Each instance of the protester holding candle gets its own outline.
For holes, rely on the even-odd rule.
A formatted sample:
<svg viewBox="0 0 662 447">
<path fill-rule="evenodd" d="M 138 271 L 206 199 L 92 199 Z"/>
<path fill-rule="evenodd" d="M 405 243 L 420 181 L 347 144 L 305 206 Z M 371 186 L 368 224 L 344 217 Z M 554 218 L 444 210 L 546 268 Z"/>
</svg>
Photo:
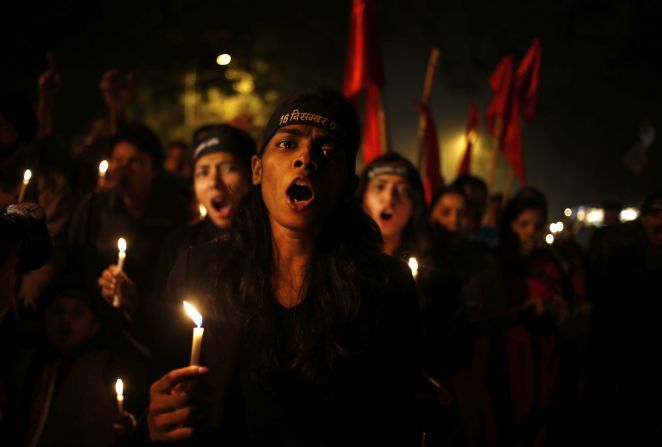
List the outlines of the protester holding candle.
<svg viewBox="0 0 662 447">
<path fill-rule="evenodd" d="M 147 359 L 108 324 L 101 298 L 90 296 L 80 289 L 68 284 L 49 291 L 40 305 L 43 317 L 43 334 L 23 331 L 13 361 L 2 367 L 9 395 L 8 410 L 0 424 L 3 445 L 82 445 L 111 446 L 121 433 L 132 426 L 132 413 L 137 413 L 145 404 L 147 385 Z M 123 379 L 122 387 L 116 387 L 118 376 Z"/>
<path fill-rule="evenodd" d="M 239 203 L 251 188 L 251 157 L 256 154 L 256 145 L 252 138 L 244 132 L 227 124 L 203 126 L 194 132 L 193 143 L 193 187 L 197 203 L 207 211 L 203 219 L 173 231 L 165 240 L 157 265 L 152 293 L 147 297 L 150 301 L 147 307 L 154 354 L 153 360 L 155 371 L 162 373 L 179 365 L 188 357 L 188 346 L 183 341 L 190 328 L 181 317 L 181 297 L 177 297 L 172 301 L 166 302 L 164 290 L 167 279 L 178 255 L 193 246 L 208 242 L 221 236 L 229 230 L 233 214 Z"/>
<path fill-rule="evenodd" d="M 223 239 L 194 248 L 175 265 L 167 290 L 180 296 L 195 296 L 200 302 L 198 309 L 205 317 L 205 334 L 201 357 L 201 365 L 174 370 L 152 385 L 146 433 L 152 441 L 176 441 L 196 435 L 223 445 L 385 445 L 419 445 L 410 410 L 418 368 L 416 350 L 418 328 L 415 287 L 406 263 L 380 254 L 378 229 L 353 202 L 355 156 L 358 148 L 358 122 L 352 107 L 337 93 L 322 91 L 293 97 L 280 105 L 269 121 L 261 149 L 252 161 L 254 187 L 236 213 L 236 223 Z M 202 411 L 194 393 L 172 394 L 175 388 L 206 375 L 211 386 L 212 414 L 210 431 L 198 425 L 204 418 L 188 417 Z"/>
<path fill-rule="evenodd" d="M 161 146 L 157 137 L 149 128 L 135 123 L 123 127 L 115 137 L 108 173 L 113 185 L 109 190 L 94 192 L 84 198 L 74 216 L 70 233 L 71 265 L 73 272 L 81 276 L 85 286 L 90 293 L 100 293 L 110 304 L 119 291 L 121 309 L 132 321 L 144 319 L 145 296 L 149 293 L 157 259 L 167 233 L 187 220 L 187 206 L 178 186 L 172 177 L 161 172 L 163 157 Z M 122 236 L 129 245 L 125 263 L 121 272 L 117 269 L 118 251 L 117 242 Z M 144 341 L 146 336 L 144 324 L 134 324 L 131 328 L 141 331 L 136 334 Z"/>
</svg>

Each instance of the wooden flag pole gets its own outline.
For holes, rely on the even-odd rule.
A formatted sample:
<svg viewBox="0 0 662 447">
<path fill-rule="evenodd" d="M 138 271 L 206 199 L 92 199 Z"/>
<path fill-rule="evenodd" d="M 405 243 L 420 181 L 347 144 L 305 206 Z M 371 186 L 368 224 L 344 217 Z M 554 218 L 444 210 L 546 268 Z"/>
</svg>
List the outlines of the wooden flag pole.
<svg viewBox="0 0 662 447">
<path fill-rule="evenodd" d="M 503 116 L 497 116 L 495 122 L 495 130 L 493 139 L 491 156 L 490 163 L 488 166 L 487 181 L 487 186 L 489 195 L 492 193 L 495 179 L 495 173 L 496 167 L 497 157 L 500 147 L 500 139 L 503 123 Z"/>
<path fill-rule="evenodd" d="M 510 192 L 512 185 L 513 180 L 514 172 L 512 168 L 508 168 L 507 171 L 507 175 L 502 196 L 502 204 L 505 208 L 505 206 L 509 200 Z"/>
<path fill-rule="evenodd" d="M 385 109 L 384 102 L 384 96 L 382 90 L 379 93 L 379 108 L 378 112 L 379 122 L 380 135 L 381 153 L 384 154 L 390 152 L 390 145 L 388 129 L 387 125 Z"/>
<path fill-rule="evenodd" d="M 433 48 L 430 53 L 429 61 L 428 62 L 421 101 L 423 104 L 428 104 L 431 93 L 432 85 L 440 54 L 440 50 L 437 48 Z M 418 134 L 417 132 L 419 146 L 418 149 L 418 166 L 420 172 L 423 168 L 423 141 L 426 124 L 426 116 L 422 111 L 419 117 Z"/>
</svg>

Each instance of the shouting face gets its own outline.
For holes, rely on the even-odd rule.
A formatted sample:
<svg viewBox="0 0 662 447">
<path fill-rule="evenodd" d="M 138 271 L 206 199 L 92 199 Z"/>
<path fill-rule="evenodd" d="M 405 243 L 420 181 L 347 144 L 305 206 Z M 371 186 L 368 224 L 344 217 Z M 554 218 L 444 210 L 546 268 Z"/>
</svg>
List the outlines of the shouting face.
<svg viewBox="0 0 662 447">
<path fill-rule="evenodd" d="M 414 208 L 411 188 L 406 179 L 399 175 L 393 174 L 381 174 L 369 180 L 363 200 L 363 207 L 367 214 L 371 216 L 379 226 L 384 239 L 400 239 L 407 224 L 412 217 Z"/>
<path fill-rule="evenodd" d="M 206 208 L 209 217 L 215 225 L 221 228 L 228 228 L 231 223 L 232 215 L 237 205 L 250 188 L 250 175 L 248 166 L 233 154 L 226 152 L 213 152 L 199 158 L 195 163 L 194 184 L 197 201 Z"/>
<path fill-rule="evenodd" d="M 276 226 L 297 232 L 314 232 L 342 198 L 351 198 L 353 179 L 348 171 L 345 152 L 333 134 L 315 126 L 296 124 L 280 128 L 271 138 L 265 147 L 261 156 L 254 156 L 252 161 L 253 183 L 261 186 L 263 200 L 268 211 L 272 229 Z"/>
</svg>

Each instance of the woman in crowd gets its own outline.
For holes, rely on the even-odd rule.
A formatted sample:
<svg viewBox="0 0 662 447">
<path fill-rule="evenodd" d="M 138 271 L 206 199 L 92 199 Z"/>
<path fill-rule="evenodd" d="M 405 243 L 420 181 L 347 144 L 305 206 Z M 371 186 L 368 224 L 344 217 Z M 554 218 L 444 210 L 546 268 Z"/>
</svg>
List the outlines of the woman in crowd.
<svg viewBox="0 0 662 447">
<path fill-rule="evenodd" d="M 190 250 L 173 268 L 168 289 L 180 297 L 191 297 L 206 318 L 202 357 L 205 368 L 193 366 L 172 371 L 152 385 L 150 406 L 144 429 L 150 441 L 176 441 L 194 436 L 231 445 L 365 445 L 380 444 L 417 445 L 418 440 L 410 414 L 413 386 L 418 368 L 416 351 L 418 327 L 415 287 L 405 265 L 380 253 L 378 230 L 353 201 L 355 159 L 358 147 L 358 121 L 352 107 L 336 92 L 321 91 L 292 98 L 279 105 L 267 125 L 262 147 L 252 161 L 253 189 L 235 215 L 236 223 L 222 239 Z M 205 376 L 211 389 L 204 394 L 211 399 L 211 430 L 202 429 L 202 406 L 195 392 L 182 392 L 183 382 L 189 386 Z"/>
<path fill-rule="evenodd" d="M 563 319 L 567 314 L 567 301 L 571 295 L 571 287 L 559 263 L 549 250 L 541 245 L 546 213 L 546 206 L 539 198 L 527 195 L 514 197 L 505 207 L 500 226 L 500 237 L 501 243 L 497 251 L 507 289 L 507 294 L 510 306 L 531 306 L 538 316 L 548 311 L 559 319 Z"/>
<path fill-rule="evenodd" d="M 378 225 L 384 241 L 383 251 L 387 254 L 407 259 L 411 256 L 422 257 L 428 248 L 426 209 L 423 186 L 417 170 L 409 160 L 396 153 L 388 153 L 377 158 L 365 167 L 361 174 L 357 191 L 357 199 L 364 210 Z"/>
<path fill-rule="evenodd" d="M 437 264 L 445 268 L 449 276 L 453 278 L 461 305 L 470 316 L 485 316 L 497 311 L 505 306 L 505 297 L 498 262 L 487 246 L 483 243 L 469 239 L 468 228 L 468 199 L 463 190 L 454 186 L 440 189 L 433 198 L 430 208 L 430 214 L 433 254 Z"/>
<path fill-rule="evenodd" d="M 188 333 L 191 331 L 187 321 L 181 318 L 181 297 L 166 302 L 164 289 L 170 272 L 179 254 L 186 251 L 190 247 L 200 245 L 220 237 L 229 230 L 234 212 L 251 188 L 251 157 L 256 154 L 256 145 L 253 139 L 245 132 L 227 124 L 203 126 L 194 132 L 193 143 L 193 187 L 197 203 L 206 210 L 206 215 L 198 221 L 172 232 L 166 239 L 159 259 L 152 293 L 145 298 L 149 300 L 148 306 L 151 344 L 153 355 L 153 372 L 160 375 L 168 370 L 183 365 L 189 354 Z M 105 293 L 112 296 L 114 284 L 112 270 L 104 272 L 110 286 Z"/>
</svg>

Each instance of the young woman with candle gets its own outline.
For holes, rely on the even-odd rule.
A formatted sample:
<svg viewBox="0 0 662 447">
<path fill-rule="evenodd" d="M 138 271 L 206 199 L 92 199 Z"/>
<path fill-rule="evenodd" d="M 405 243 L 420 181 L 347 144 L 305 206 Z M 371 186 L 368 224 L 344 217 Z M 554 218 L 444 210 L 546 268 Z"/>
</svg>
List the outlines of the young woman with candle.
<svg viewBox="0 0 662 447">
<path fill-rule="evenodd" d="M 320 91 L 289 98 L 278 107 L 267 125 L 262 146 L 252 161 L 253 189 L 235 215 L 235 223 L 224 239 L 192 249 L 173 269 L 168 289 L 182 296 L 193 296 L 206 321 L 201 360 L 209 369 L 193 366 L 172 371 L 152 385 L 146 430 L 150 441 L 174 441 L 198 436 L 232 445 L 363 445 L 378 444 L 419 445 L 410 412 L 418 368 L 416 351 L 418 327 L 415 287 L 406 264 L 380 254 L 378 229 L 352 200 L 356 181 L 354 170 L 359 138 L 357 117 L 352 107 L 336 92 Z M 193 392 L 181 393 L 182 382 L 189 383 L 204 376 L 211 386 L 211 429 L 201 429 L 199 415 L 202 409 Z"/>
</svg>

